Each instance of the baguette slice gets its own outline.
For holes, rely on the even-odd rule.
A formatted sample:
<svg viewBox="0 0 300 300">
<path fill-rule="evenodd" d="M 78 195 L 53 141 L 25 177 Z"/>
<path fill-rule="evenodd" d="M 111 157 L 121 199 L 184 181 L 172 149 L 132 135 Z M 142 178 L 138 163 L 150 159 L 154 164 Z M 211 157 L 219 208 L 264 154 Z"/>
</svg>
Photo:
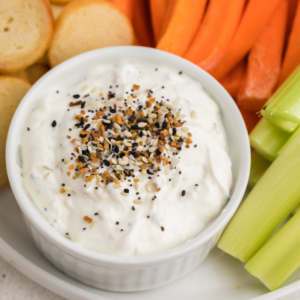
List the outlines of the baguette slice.
<svg viewBox="0 0 300 300">
<path fill-rule="evenodd" d="M 127 45 L 132 45 L 134 42 L 134 33 L 133 28 L 129 20 L 115 5 L 104 0 L 78 0 L 67 5 L 58 18 L 56 23 L 54 36 L 49 51 L 49 59 L 51 68 L 66 60 L 81 53 L 100 48 L 112 46 Z"/>
<path fill-rule="evenodd" d="M 9 126 L 14 113 L 20 102 L 24 96 L 30 88 L 30 84 L 25 82 L 24 80 L 8 76 L 0 76 L 0 110 L 1 114 L 0 123 L 0 176 L 0 188 L 8 183 L 8 179 L 6 170 L 5 157 L 5 143 L 7 136 Z"/>
<path fill-rule="evenodd" d="M 7 74 L 5 75 L 8 76 L 9 76 L 21 79 L 28 83 L 30 82 L 29 79 L 29 78 L 27 70 L 23 70 L 18 72 Z"/>
<path fill-rule="evenodd" d="M 51 3 L 60 4 L 67 4 L 71 2 L 72 1 L 74 0 L 50 0 Z"/>
<path fill-rule="evenodd" d="M 54 24 L 51 7 L 48 0 L 0 0 L 0 73 L 10 73 L 17 72 L 24 69 L 35 62 L 41 57 L 48 47 L 50 43 L 53 34 Z"/>
<path fill-rule="evenodd" d="M 61 13 L 62 11 L 65 7 L 65 6 L 66 5 L 62 4 L 51 3 L 51 5 L 53 16 L 55 21 Z"/>
<path fill-rule="evenodd" d="M 33 85 L 36 81 L 37 81 L 45 74 L 49 71 L 49 67 L 41 64 L 37 64 L 37 63 L 28 68 L 27 71 L 29 79 L 29 83 Z"/>
</svg>

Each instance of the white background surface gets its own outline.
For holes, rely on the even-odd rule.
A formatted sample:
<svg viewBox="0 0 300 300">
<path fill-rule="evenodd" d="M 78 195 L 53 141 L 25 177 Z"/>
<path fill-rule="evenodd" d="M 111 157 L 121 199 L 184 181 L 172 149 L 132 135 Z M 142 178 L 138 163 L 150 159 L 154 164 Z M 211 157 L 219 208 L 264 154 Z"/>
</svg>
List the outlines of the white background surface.
<svg viewBox="0 0 300 300">
<path fill-rule="evenodd" d="M 63 300 L 65 299 L 53 293 L 42 287 L 27 277 L 22 274 L 17 270 L 9 264 L 0 256 L 0 299 L 3 300 Z"/>
</svg>

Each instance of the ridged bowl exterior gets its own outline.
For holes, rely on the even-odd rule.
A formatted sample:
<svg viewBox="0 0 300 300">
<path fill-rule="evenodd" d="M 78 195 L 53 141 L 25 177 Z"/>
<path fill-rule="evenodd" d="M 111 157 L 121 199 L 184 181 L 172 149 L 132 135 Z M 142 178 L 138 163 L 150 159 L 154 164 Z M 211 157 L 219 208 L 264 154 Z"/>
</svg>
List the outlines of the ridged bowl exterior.
<svg viewBox="0 0 300 300">
<path fill-rule="evenodd" d="M 23 215 L 27 227 L 36 245 L 46 258 L 59 269 L 73 278 L 86 284 L 94 287 L 112 291 L 123 292 L 141 291 L 156 288 L 165 285 L 174 281 L 185 275 L 197 267 L 198 264 L 204 260 L 216 243 L 220 236 L 219 233 L 200 247 L 171 261 L 152 266 L 132 269 L 127 270 L 124 268 L 105 267 L 100 265 L 90 264 L 64 252 L 49 241 L 33 226 L 27 218 Z"/>
</svg>

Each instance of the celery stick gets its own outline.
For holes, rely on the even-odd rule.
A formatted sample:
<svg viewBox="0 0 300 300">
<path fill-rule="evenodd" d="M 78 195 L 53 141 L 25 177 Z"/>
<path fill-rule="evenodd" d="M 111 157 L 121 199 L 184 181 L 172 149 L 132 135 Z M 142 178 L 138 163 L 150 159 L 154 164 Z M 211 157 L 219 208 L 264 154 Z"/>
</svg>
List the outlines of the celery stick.
<svg viewBox="0 0 300 300">
<path fill-rule="evenodd" d="M 278 156 L 278 152 L 289 138 L 291 134 L 287 133 L 288 132 L 283 131 L 267 120 L 262 118 L 256 126 L 252 131 L 249 137 L 250 141 L 250 145 L 259 153 L 265 158 L 270 161 L 274 161 Z"/>
<path fill-rule="evenodd" d="M 299 211 L 263 246 L 246 264 L 245 268 L 253 275 L 257 277 L 271 290 L 277 289 L 282 283 L 284 283 L 293 272 L 300 267 L 300 224 L 300 213 Z"/>
<path fill-rule="evenodd" d="M 295 123 L 300 124 L 300 65 L 292 74 L 280 87 L 268 101 L 261 111 L 262 115 L 267 119 L 271 121 L 275 118 L 278 118 L 284 121 L 289 121 Z"/>
<path fill-rule="evenodd" d="M 263 157 L 257 152 L 256 151 L 252 151 L 251 156 L 251 166 L 249 179 L 248 183 L 248 187 L 253 188 L 255 185 L 259 180 L 270 165 L 271 163 Z"/>
<path fill-rule="evenodd" d="M 300 134 L 300 127 L 296 130 L 295 131 L 291 136 L 290 134 L 290 137 L 288 139 L 280 149 L 279 148 L 278 155 L 279 155 L 283 152 L 286 147 L 291 143 L 296 136 Z"/>
<path fill-rule="evenodd" d="M 300 186 L 299 182 L 300 174 L 300 156 L 299 152 L 300 146 L 300 135 L 296 135 L 295 137 L 266 171 L 264 175 L 254 187 L 233 218 L 224 232 L 218 244 L 218 247 L 233 256 L 243 261 L 248 261 L 261 247 L 276 228 L 293 210 L 300 201 Z"/>
<path fill-rule="evenodd" d="M 274 117 L 270 120 L 270 119 L 267 120 L 271 122 L 279 128 L 284 131 L 291 133 L 295 131 L 299 125 L 299 124 L 294 123 L 287 121 Z"/>
</svg>

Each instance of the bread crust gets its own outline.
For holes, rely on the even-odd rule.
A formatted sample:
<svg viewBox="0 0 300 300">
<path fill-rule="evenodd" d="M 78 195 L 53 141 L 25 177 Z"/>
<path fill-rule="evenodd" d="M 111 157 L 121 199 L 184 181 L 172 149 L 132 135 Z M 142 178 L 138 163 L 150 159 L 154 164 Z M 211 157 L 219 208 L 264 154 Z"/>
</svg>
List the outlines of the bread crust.
<svg viewBox="0 0 300 300">
<path fill-rule="evenodd" d="M 0 110 L 1 114 L 0 123 L 0 182 L 0 188 L 8 183 L 8 179 L 6 169 L 5 156 L 5 152 L 6 140 L 9 127 L 12 118 L 14 113 L 20 102 L 30 88 L 30 84 L 21 79 L 8 76 L 0 76 Z"/>
<path fill-rule="evenodd" d="M 11 73 L 20 71 L 31 65 L 41 58 L 49 46 L 53 37 L 54 27 L 54 23 L 52 9 L 48 0 L 0 0 L 0 7 L 3 9 L 0 13 L 0 27 L 4 25 L 5 34 L 1 34 L 0 41 L 0 73 Z M 22 31 L 22 28 L 26 28 L 26 26 L 36 27 L 35 33 L 31 30 Z M 23 11 L 27 9 L 25 14 Z M 1 1 L 4 4 L 1 6 Z"/>
<path fill-rule="evenodd" d="M 77 0 L 67 5 L 57 19 L 55 25 L 55 32 L 48 52 L 49 58 L 50 66 L 53 67 L 66 60 L 81 53 L 100 48 L 112 46 L 127 45 L 132 45 L 134 42 L 134 31 L 131 23 L 127 16 L 113 4 L 105 0 Z M 88 15 L 87 19 L 84 15 Z"/>
</svg>

